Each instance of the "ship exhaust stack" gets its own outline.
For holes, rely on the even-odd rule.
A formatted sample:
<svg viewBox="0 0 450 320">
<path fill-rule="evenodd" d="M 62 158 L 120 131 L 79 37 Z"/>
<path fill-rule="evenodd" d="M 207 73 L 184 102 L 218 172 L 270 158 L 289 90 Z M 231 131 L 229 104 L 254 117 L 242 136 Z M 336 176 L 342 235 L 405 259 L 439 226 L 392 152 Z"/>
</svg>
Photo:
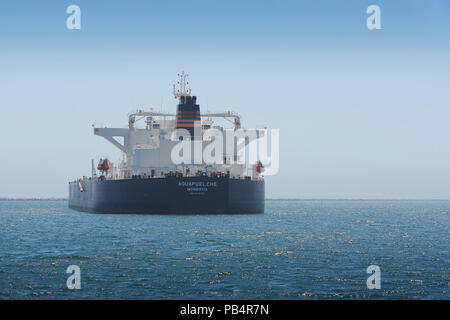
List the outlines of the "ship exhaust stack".
<svg viewBox="0 0 450 320">
<path fill-rule="evenodd" d="M 178 74 L 179 80 L 175 86 L 174 84 L 174 98 L 179 99 L 179 103 L 177 107 L 176 120 L 176 129 L 183 129 L 189 132 L 191 139 L 201 139 L 201 123 L 200 106 L 196 102 L 197 97 L 190 95 L 192 89 L 188 89 L 188 83 L 186 79 L 188 75 L 183 72 L 180 74 Z"/>
</svg>

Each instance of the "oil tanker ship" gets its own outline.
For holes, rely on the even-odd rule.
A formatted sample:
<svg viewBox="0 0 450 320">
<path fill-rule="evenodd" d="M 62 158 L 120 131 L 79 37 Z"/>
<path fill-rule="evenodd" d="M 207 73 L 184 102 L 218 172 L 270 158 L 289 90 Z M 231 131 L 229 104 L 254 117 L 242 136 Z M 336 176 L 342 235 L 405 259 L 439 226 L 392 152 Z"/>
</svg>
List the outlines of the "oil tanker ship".
<svg viewBox="0 0 450 320">
<path fill-rule="evenodd" d="M 242 159 L 242 152 L 252 141 L 256 141 L 265 133 L 258 130 L 256 135 L 242 137 L 241 118 L 233 112 L 211 113 L 202 114 L 196 96 L 192 96 L 186 80 L 187 76 L 183 71 L 177 84 L 173 86 L 174 96 L 178 101 L 176 114 L 140 110 L 129 115 L 128 128 L 104 128 L 94 127 L 94 134 L 103 137 L 119 149 L 123 154 L 123 160 L 116 164 L 112 163 L 107 159 L 101 159 L 96 169 L 93 160 L 91 177 L 84 177 L 69 183 L 69 207 L 76 210 L 103 213 L 187 214 L 223 214 L 264 213 L 265 186 L 262 163 L 258 160 L 251 164 Z M 213 118 L 223 118 L 233 123 L 233 128 L 227 129 L 214 123 Z M 212 155 L 213 161 L 204 158 L 204 154 Z M 138 122 L 143 123 L 144 127 L 138 128 Z M 241 136 L 236 139 L 236 132 L 240 132 Z"/>
</svg>

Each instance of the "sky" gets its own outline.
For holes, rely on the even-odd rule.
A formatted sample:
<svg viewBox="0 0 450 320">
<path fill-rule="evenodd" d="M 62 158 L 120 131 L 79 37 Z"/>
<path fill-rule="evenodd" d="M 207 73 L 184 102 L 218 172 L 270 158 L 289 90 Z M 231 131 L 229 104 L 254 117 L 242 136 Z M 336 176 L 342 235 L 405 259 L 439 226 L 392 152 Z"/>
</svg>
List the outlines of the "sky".
<svg viewBox="0 0 450 320">
<path fill-rule="evenodd" d="M 194 1 L 17 1 L 3 2 L 0 7 L 0 132 L 1 138 L 0 197 L 67 197 L 69 181 L 90 173 L 90 160 L 106 156 L 114 161 L 120 158 L 120 152 L 105 140 L 93 135 L 92 126 L 126 127 L 128 113 L 141 108 L 174 112 L 176 107 L 169 84 L 175 81 L 177 73 L 183 70 L 189 73 L 191 86 L 203 111 L 233 110 L 240 113 L 245 128 L 266 126 L 280 131 L 280 169 L 278 175 L 266 177 L 266 197 L 271 198 L 351 198 L 450 199 L 450 0 L 413 1 L 340 0 L 326 1 Z M 66 29 L 66 8 L 73 3 L 81 8 L 81 30 Z M 366 8 L 374 3 L 381 9 L 381 30 L 368 30 Z"/>
</svg>

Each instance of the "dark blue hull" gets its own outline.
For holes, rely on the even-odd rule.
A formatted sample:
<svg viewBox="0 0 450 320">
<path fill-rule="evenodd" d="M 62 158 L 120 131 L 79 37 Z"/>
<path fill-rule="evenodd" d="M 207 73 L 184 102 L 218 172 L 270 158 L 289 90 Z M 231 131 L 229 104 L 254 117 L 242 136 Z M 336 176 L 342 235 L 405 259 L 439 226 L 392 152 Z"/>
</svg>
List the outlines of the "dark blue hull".
<svg viewBox="0 0 450 320">
<path fill-rule="evenodd" d="M 229 214 L 252 213 L 264 213 L 265 188 L 264 181 L 259 181 L 229 178 L 225 177 L 167 177 L 165 178 L 106 180 L 85 180 L 69 183 L 69 207 L 76 210 L 103 213 L 135 213 L 158 214 Z"/>
</svg>

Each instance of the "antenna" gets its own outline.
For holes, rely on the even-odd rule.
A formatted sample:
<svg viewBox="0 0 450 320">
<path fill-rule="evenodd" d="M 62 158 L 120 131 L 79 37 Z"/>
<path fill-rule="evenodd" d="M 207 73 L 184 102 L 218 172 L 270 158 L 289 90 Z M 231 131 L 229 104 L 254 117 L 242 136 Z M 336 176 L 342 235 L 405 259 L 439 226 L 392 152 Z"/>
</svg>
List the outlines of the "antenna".
<svg viewBox="0 0 450 320">
<path fill-rule="evenodd" d="M 173 84 L 173 92 L 175 99 L 176 99 L 182 96 L 190 96 L 191 92 L 191 89 L 186 86 L 190 83 L 186 81 L 188 76 L 183 70 L 182 73 L 178 74 L 179 80 L 178 82 L 177 80 L 177 84 Z"/>
</svg>

